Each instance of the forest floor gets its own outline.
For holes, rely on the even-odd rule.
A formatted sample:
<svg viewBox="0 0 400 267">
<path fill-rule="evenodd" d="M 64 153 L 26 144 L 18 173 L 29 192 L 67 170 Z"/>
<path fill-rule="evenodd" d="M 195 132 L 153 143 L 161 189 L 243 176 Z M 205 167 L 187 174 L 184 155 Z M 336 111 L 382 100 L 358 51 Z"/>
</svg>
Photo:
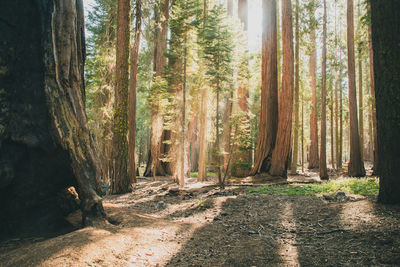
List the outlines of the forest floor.
<svg viewBox="0 0 400 267">
<path fill-rule="evenodd" d="M 365 196 L 339 193 L 327 195 L 305 195 L 301 196 L 257 193 L 257 187 L 249 179 L 245 183 L 229 185 L 223 191 L 213 185 L 213 181 L 198 184 L 194 178 L 189 179 L 186 187 L 180 190 L 169 178 L 159 176 L 155 182 L 151 179 L 141 178 L 132 193 L 104 197 L 104 206 L 107 213 L 116 224 L 103 223 L 90 227 L 83 228 L 51 239 L 10 240 L 0 244 L 0 266 L 264 266 L 400 266 L 400 207 L 376 204 L 376 196 Z M 307 183 L 318 179 L 316 174 L 308 173 L 307 176 L 291 176 L 288 183 Z M 286 186 L 286 181 L 278 180 L 263 181 L 263 184 Z"/>
</svg>

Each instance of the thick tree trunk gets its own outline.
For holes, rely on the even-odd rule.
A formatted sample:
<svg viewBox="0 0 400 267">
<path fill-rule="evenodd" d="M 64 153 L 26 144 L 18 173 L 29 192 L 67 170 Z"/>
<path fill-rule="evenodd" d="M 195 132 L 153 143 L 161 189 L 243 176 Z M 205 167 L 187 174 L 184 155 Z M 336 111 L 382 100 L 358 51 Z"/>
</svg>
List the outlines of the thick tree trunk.
<svg viewBox="0 0 400 267">
<path fill-rule="evenodd" d="M 0 31 L 2 35 L 2 44 L 0 48 L 0 60 L 3 65 L 0 75 L 0 104 L 2 112 L 0 114 L 0 194 L 2 219 L 0 223 L 0 236 L 33 231 L 54 231 L 63 225 L 64 210 L 58 204 L 57 198 L 62 191 L 71 186 L 75 186 L 79 195 L 84 224 L 90 224 L 95 217 L 105 217 L 100 196 L 101 169 L 92 137 L 89 133 L 85 111 L 84 68 L 85 48 L 83 14 L 83 5 L 81 1 L 8 1 L 0 4 Z"/>
<path fill-rule="evenodd" d="M 282 72 L 282 89 L 279 98 L 279 116 L 277 136 L 275 145 L 272 156 L 272 162 L 270 171 L 270 175 L 286 177 L 287 175 L 287 170 L 289 166 L 289 157 L 291 149 L 292 127 L 293 103 L 293 95 L 294 81 L 293 82 L 294 73 L 293 36 L 292 29 L 292 15 L 291 0 L 282 0 L 282 57 L 283 61 Z"/>
<path fill-rule="evenodd" d="M 129 71 L 129 66 L 128 62 L 129 58 L 129 26 L 130 0 L 118 0 L 117 29 L 116 60 L 115 93 L 115 97 L 113 121 L 113 128 L 111 168 L 111 193 L 116 194 L 125 193 L 131 191 L 131 180 L 128 174 L 128 142 L 127 138 L 128 126 L 128 105 Z"/>
<path fill-rule="evenodd" d="M 136 8 L 135 6 L 136 13 L 135 17 L 136 17 L 135 33 L 134 42 L 131 52 L 131 60 L 129 98 L 129 136 L 129 175 L 132 183 L 136 183 L 136 133 L 136 93 L 137 81 L 138 61 L 139 49 L 140 45 L 141 29 L 141 21 L 142 17 L 141 12 L 141 0 L 136 0 Z"/>
<path fill-rule="evenodd" d="M 151 125 L 149 158 L 144 175 L 145 176 L 158 176 L 156 175 L 164 176 L 166 173 L 163 165 L 160 159 L 166 151 L 163 141 L 167 135 L 163 129 L 163 125 L 164 123 L 162 111 L 157 103 L 152 103 L 151 118 Z M 160 9 L 155 11 L 155 19 L 156 23 L 155 34 L 154 59 L 153 64 L 154 78 L 164 76 L 164 69 L 166 65 L 166 58 L 164 54 L 167 48 L 167 39 L 169 15 L 169 0 L 162 0 Z"/>
<path fill-rule="evenodd" d="M 323 27 L 322 62 L 322 71 L 321 94 L 321 135 L 320 154 L 319 169 L 319 173 L 320 179 L 325 180 L 329 179 L 327 171 L 326 148 L 326 42 L 327 34 L 326 29 L 327 25 L 326 0 L 324 0 L 323 3 L 324 12 L 323 17 Z"/>
<path fill-rule="evenodd" d="M 400 107 L 400 52 L 399 48 L 400 38 L 399 30 L 400 20 L 398 13 L 400 9 L 400 2 L 396 0 L 389 0 L 383 1 L 371 0 L 372 38 L 375 80 L 376 105 L 378 144 L 380 187 L 378 201 L 384 203 L 400 203 Z"/>
<path fill-rule="evenodd" d="M 311 43 L 312 49 L 310 57 L 311 86 L 312 90 L 312 103 L 310 121 L 310 136 L 311 142 L 310 151 L 309 155 L 310 155 L 308 167 L 310 169 L 318 168 L 319 164 L 318 147 L 318 132 L 317 109 L 317 94 L 316 89 L 317 91 L 316 76 L 316 42 L 315 29 L 312 29 L 310 39 L 311 37 Z"/>
<path fill-rule="evenodd" d="M 293 149 L 291 169 L 291 174 L 296 174 L 297 172 L 298 155 L 299 123 L 299 68 L 300 64 L 299 59 L 299 47 L 300 43 L 299 36 L 299 2 L 300 1 L 296 0 L 295 23 L 296 23 L 295 30 L 295 73 L 294 102 L 294 124 L 293 145 Z"/>
<path fill-rule="evenodd" d="M 263 0 L 262 3 L 263 16 L 262 53 L 262 60 L 261 105 L 259 131 L 258 141 L 255 158 L 255 164 L 251 172 L 251 175 L 268 172 L 270 168 L 272 152 L 275 143 L 278 125 L 278 105 L 277 52 L 277 37 L 276 0 Z"/>
<path fill-rule="evenodd" d="M 348 175 L 352 177 L 360 177 L 365 175 L 365 171 L 361 156 L 360 138 L 358 129 L 357 106 L 356 90 L 355 67 L 354 37 L 354 21 L 353 0 L 347 0 L 347 38 L 348 60 L 348 75 L 349 97 L 349 104 L 350 126 L 350 159 L 348 169 Z"/>
</svg>

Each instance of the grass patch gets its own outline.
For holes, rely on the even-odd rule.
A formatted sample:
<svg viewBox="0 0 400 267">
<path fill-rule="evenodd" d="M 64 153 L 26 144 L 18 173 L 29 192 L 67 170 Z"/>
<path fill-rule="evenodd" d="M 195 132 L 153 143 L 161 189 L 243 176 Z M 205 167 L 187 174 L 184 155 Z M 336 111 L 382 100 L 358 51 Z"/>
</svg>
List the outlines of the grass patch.
<svg viewBox="0 0 400 267">
<path fill-rule="evenodd" d="M 250 188 L 248 196 L 263 195 L 296 195 L 300 196 L 329 193 L 332 194 L 339 191 L 347 193 L 357 194 L 362 195 L 377 195 L 379 191 L 379 180 L 376 178 L 340 178 L 340 179 L 318 183 L 309 184 L 305 185 L 293 184 L 282 186 L 261 186 L 254 188 Z"/>
<path fill-rule="evenodd" d="M 198 178 L 198 172 L 191 172 L 191 175 L 189 175 L 193 178 Z M 216 173 L 208 172 L 207 175 L 207 177 L 211 177 L 216 176 Z"/>
</svg>

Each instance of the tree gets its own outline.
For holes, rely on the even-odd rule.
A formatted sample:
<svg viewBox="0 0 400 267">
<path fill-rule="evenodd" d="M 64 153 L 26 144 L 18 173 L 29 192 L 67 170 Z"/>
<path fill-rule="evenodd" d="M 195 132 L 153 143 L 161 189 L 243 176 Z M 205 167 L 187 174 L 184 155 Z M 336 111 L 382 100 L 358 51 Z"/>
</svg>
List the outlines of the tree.
<svg viewBox="0 0 400 267">
<path fill-rule="evenodd" d="M 365 171 L 363 163 L 361 158 L 361 154 L 360 139 L 358 127 L 357 110 L 356 88 L 355 71 L 355 63 L 354 40 L 354 21 L 353 0 L 347 0 L 347 38 L 348 60 L 348 75 L 349 97 L 350 130 L 350 159 L 348 169 L 348 175 L 352 177 L 360 177 L 365 175 Z"/>
<path fill-rule="evenodd" d="M 379 174 L 379 170 L 378 172 L 379 166 L 378 147 L 377 130 L 376 107 L 375 88 L 374 67 L 374 63 L 372 43 L 372 39 L 371 24 L 369 24 L 368 27 L 368 46 L 369 68 L 370 78 L 371 102 L 372 115 L 373 133 L 373 174 L 375 175 Z M 367 2 L 369 13 L 370 11 L 370 1 Z"/>
<path fill-rule="evenodd" d="M 134 43 L 132 47 L 131 54 L 130 84 L 129 85 L 129 112 L 128 116 L 129 130 L 129 172 L 130 179 L 132 183 L 136 183 L 136 92 L 137 82 L 138 60 L 140 43 L 141 31 L 141 8 L 142 10 L 141 0 L 136 0 L 136 6 L 135 8 L 136 12 L 135 16 L 136 18 L 135 31 Z"/>
<path fill-rule="evenodd" d="M 88 128 L 85 110 L 84 67 L 85 53 L 85 44 L 82 1 L 31 1 L 27 2 L 7 1 L 2 4 L 0 30 L 3 34 L 0 49 L 0 57 L 2 61 L 0 100 L 2 112 L 0 114 L 1 129 L 0 140 L 0 198 L 3 204 L 0 209 L 3 215 L 0 225 L 0 236 L 20 232 L 21 226 L 27 226 L 31 229 L 48 231 L 53 225 L 57 230 L 62 224 L 64 215 L 56 200 L 59 193 L 73 185 L 76 189 L 80 197 L 83 223 L 88 225 L 95 219 L 105 217 L 102 204 L 100 183 L 102 176 L 100 160 L 97 155 L 93 140 Z"/>
<path fill-rule="evenodd" d="M 326 27 L 327 21 L 326 0 L 324 0 L 323 3 L 324 14 L 323 15 L 323 27 L 322 62 L 322 80 L 321 85 L 322 83 L 321 90 L 321 139 L 320 152 L 319 171 L 319 175 L 322 180 L 327 180 L 328 178 L 326 156 L 326 45 L 327 31 Z"/>
<path fill-rule="evenodd" d="M 380 1 L 376 0 L 371 0 L 372 43 L 373 51 L 375 86 L 377 124 L 378 142 L 379 171 L 380 177 L 380 187 L 378 201 L 382 203 L 400 203 L 400 166 L 399 162 L 400 158 L 400 78 L 400 51 L 398 45 L 400 41 L 399 29 L 400 21 L 398 14 L 398 10 L 400 10 L 400 2 L 395 0 Z"/>
<path fill-rule="evenodd" d="M 144 176 L 148 176 L 165 175 L 166 173 L 160 159 L 162 155 L 166 150 L 163 143 L 166 134 L 163 128 L 163 118 L 162 109 L 160 106 L 158 101 L 152 101 L 151 105 L 151 122 L 150 145 L 149 155 Z M 155 42 L 154 47 L 154 57 L 153 62 L 154 80 L 162 77 L 165 73 L 165 68 L 167 63 L 165 55 L 167 47 L 167 39 L 169 16 L 169 0 L 161 0 L 156 3 L 154 8 L 155 24 L 156 25 L 154 38 Z"/>
<path fill-rule="evenodd" d="M 199 151 L 198 177 L 199 181 L 205 181 L 207 176 L 206 162 L 207 150 L 207 142 L 206 138 L 207 126 L 207 88 L 204 83 L 201 89 L 201 96 L 200 119 L 200 123 L 199 140 L 200 144 Z M 208 6 L 207 0 L 204 0 L 203 5 L 203 32 L 207 24 L 207 20 Z M 202 50 L 199 50 L 200 55 L 202 58 Z M 200 40 L 202 37 L 200 35 Z"/>
<path fill-rule="evenodd" d="M 299 70 L 299 65 L 300 67 L 299 58 L 300 60 L 299 53 L 300 40 L 299 35 L 299 2 L 300 1 L 296 0 L 295 9 L 295 71 L 294 78 L 295 76 L 294 95 L 294 123 L 293 146 L 293 151 L 291 169 L 291 173 L 296 174 L 297 172 L 298 152 L 299 134 L 299 77 L 300 79 Z"/>
<path fill-rule="evenodd" d="M 282 0 L 282 57 L 283 61 L 282 70 L 282 88 L 279 97 L 279 115 L 277 135 L 276 141 L 272 155 L 272 161 L 271 168 L 269 172 L 272 175 L 286 177 L 289 164 L 289 157 L 291 148 L 292 128 L 293 102 L 293 88 L 294 66 L 292 20 L 292 15 L 291 0 Z"/>
<path fill-rule="evenodd" d="M 202 33 L 202 40 L 201 44 L 203 48 L 203 55 L 207 69 L 206 74 L 209 78 L 209 86 L 214 89 L 216 97 L 215 133 L 216 137 L 214 149 L 216 162 L 215 163 L 218 177 L 219 185 L 224 188 L 224 181 L 222 178 L 221 168 L 222 166 L 220 146 L 220 121 L 219 106 L 220 94 L 227 91 L 231 88 L 231 78 L 233 71 L 230 64 L 232 60 L 232 37 L 224 16 L 224 12 L 221 6 L 214 6 L 214 8 L 210 10 L 210 16 L 207 17 L 207 23 Z"/>
<path fill-rule="evenodd" d="M 276 0 L 262 0 L 262 7 L 263 21 L 262 46 L 261 95 L 261 104 L 259 130 L 258 141 L 255 158 L 255 163 L 253 168 L 251 171 L 251 175 L 255 175 L 259 173 L 269 172 L 272 153 L 275 143 L 278 125 L 278 96 L 277 65 L 277 41 Z"/>
<path fill-rule="evenodd" d="M 311 75 L 311 79 L 310 83 L 312 90 L 312 103 L 310 119 L 310 138 L 311 142 L 308 168 L 310 169 L 319 168 L 318 143 L 318 131 L 317 110 L 318 112 L 317 105 L 317 97 L 316 66 L 316 56 L 317 58 L 316 49 L 316 23 L 314 17 L 315 7 L 313 2 L 310 9 L 310 13 L 311 17 L 310 19 L 311 25 L 311 33 L 310 31 L 311 46 L 310 63 L 309 61 Z"/>
<path fill-rule="evenodd" d="M 130 178 L 128 174 L 128 143 L 127 139 L 128 125 L 128 99 L 129 77 L 128 69 L 129 69 L 128 59 L 129 51 L 129 26 L 130 0 L 118 0 L 117 29 L 116 58 L 115 92 L 115 99 L 113 121 L 113 128 L 111 168 L 111 190 L 113 194 L 130 192 Z"/>
</svg>

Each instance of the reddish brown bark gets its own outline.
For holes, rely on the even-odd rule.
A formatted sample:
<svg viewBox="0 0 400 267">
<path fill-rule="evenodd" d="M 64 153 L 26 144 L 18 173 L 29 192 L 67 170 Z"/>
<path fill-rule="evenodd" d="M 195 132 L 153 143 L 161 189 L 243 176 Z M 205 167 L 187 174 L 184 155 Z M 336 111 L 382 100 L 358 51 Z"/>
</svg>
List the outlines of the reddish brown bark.
<svg viewBox="0 0 400 267">
<path fill-rule="evenodd" d="M 111 174 L 111 190 L 113 194 L 121 193 L 125 193 L 131 190 L 130 186 L 131 180 L 128 174 L 128 143 L 127 139 L 128 123 L 128 106 L 129 66 L 128 62 L 129 58 L 129 26 L 130 0 L 118 0 L 117 31 L 116 58 L 115 97 L 113 123 L 112 153 Z"/>
<path fill-rule="evenodd" d="M 277 136 L 275 146 L 273 151 L 271 168 L 269 172 L 272 175 L 286 177 L 291 146 L 291 137 L 293 108 L 294 70 L 293 40 L 292 25 L 292 15 L 291 0 L 282 0 L 282 58 L 283 62 L 282 69 L 282 89 L 279 98 L 279 116 Z"/>
<path fill-rule="evenodd" d="M 350 129 L 350 159 L 348 169 L 348 175 L 353 177 L 357 177 L 364 176 L 365 172 L 364 165 L 361 158 L 361 151 L 359 131 L 358 127 L 357 108 L 356 88 L 355 69 L 355 63 L 354 40 L 354 19 L 353 0 L 347 0 L 347 38 L 348 60 L 348 72 L 349 100 Z"/>
<path fill-rule="evenodd" d="M 319 169 L 319 173 L 320 179 L 324 180 L 328 179 L 326 156 L 326 36 L 327 38 L 326 27 L 327 22 L 326 13 L 326 0 L 323 1 L 324 6 L 323 25 L 323 32 L 322 65 L 322 75 L 321 98 L 321 135 L 320 154 Z"/>
<path fill-rule="evenodd" d="M 160 110 L 159 103 L 152 103 L 151 118 L 150 148 L 148 161 L 144 175 L 145 176 L 155 176 L 159 175 L 162 176 L 167 174 L 161 161 L 161 159 L 166 151 L 163 141 L 168 140 L 165 138 L 169 135 L 163 129 L 164 122 L 163 117 L 162 110 Z M 156 23 L 155 34 L 154 59 L 153 62 L 154 78 L 161 77 L 164 73 L 164 69 L 166 65 L 166 58 L 164 54 L 167 47 L 167 38 L 169 15 L 169 0 L 162 0 L 159 9 L 155 10 L 155 19 Z"/>
<path fill-rule="evenodd" d="M 278 86 L 277 73 L 277 39 L 276 0 L 263 0 L 262 3 L 263 16 L 262 53 L 262 70 L 261 74 L 262 78 L 261 87 L 261 106 L 260 115 L 259 134 L 254 166 L 250 173 L 253 175 L 269 171 L 272 152 L 275 143 L 278 124 L 278 94 L 277 90 Z"/>
<path fill-rule="evenodd" d="M 132 183 L 136 183 L 136 119 L 136 91 L 137 83 L 138 61 L 139 49 L 140 45 L 141 31 L 141 0 L 136 0 L 136 8 L 135 6 L 136 14 L 136 19 L 135 32 L 134 43 L 131 50 L 131 67 L 130 71 L 129 102 L 129 112 L 128 116 L 129 126 L 129 172 L 130 178 Z"/>
<path fill-rule="evenodd" d="M 310 169 L 319 168 L 318 140 L 318 133 L 317 110 L 317 105 L 316 70 L 316 42 L 315 29 L 312 29 L 310 39 L 311 37 L 311 45 L 312 49 L 310 57 L 310 69 L 311 81 L 310 85 L 312 89 L 312 101 L 310 121 L 310 135 L 311 143 L 309 155 L 309 161 L 308 168 Z"/>
</svg>

